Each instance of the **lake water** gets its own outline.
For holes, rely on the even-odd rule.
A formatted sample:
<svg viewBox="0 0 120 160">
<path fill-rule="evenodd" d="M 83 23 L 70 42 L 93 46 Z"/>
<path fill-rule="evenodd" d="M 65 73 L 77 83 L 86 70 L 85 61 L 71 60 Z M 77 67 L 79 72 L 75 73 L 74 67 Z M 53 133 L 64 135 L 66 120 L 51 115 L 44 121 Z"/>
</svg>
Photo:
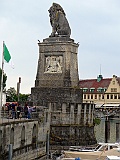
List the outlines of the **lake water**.
<svg viewBox="0 0 120 160">
<path fill-rule="evenodd" d="M 120 119 L 111 119 L 113 120 L 109 120 L 108 123 L 107 132 L 108 142 L 114 143 L 116 142 L 120 142 Z M 101 121 L 100 125 L 95 126 L 94 130 L 95 132 L 96 138 L 98 143 L 101 142 L 105 142 L 105 121 L 104 119 L 102 120 Z"/>
</svg>

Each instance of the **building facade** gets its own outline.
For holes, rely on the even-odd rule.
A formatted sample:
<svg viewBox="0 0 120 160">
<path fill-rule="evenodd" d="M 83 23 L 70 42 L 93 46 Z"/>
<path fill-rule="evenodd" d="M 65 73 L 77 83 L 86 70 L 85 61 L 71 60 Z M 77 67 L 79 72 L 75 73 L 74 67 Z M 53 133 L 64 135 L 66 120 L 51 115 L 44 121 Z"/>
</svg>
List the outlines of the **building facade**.
<svg viewBox="0 0 120 160">
<path fill-rule="evenodd" d="M 97 105 L 109 104 L 114 105 L 120 105 L 120 77 L 118 77 L 114 75 L 113 76 L 112 78 L 104 78 L 102 77 L 104 76 L 100 75 L 96 78 L 98 79 L 92 79 L 80 80 L 79 83 L 80 87 L 83 91 L 83 100 L 84 104 L 86 102 L 91 102 L 96 104 Z"/>
</svg>

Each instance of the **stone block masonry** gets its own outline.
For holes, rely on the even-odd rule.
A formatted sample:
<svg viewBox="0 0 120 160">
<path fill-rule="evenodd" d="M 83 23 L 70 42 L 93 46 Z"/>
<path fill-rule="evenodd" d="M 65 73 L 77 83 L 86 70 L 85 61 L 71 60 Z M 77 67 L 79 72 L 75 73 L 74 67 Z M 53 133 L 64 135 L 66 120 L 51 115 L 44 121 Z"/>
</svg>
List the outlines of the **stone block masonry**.
<svg viewBox="0 0 120 160">
<path fill-rule="evenodd" d="M 93 115 L 93 108 L 90 104 L 84 106 L 82 96 L 83 98 L 82 92 L 79 86 L 78 65 L 78 50 L 79 44 L 75 43 L 73 39 L 70 38 L 71 30 L 63 9 L 59 4 L 53 3 L 49 10 L 50 21 L 52 28 L 52 32 L 49 38 L 43 39 L 43 42 L 38 42 L 39 51 L 39 55 L 37 71 L 35 85 L 31 90 L 31 99 L 34 105 L 41 106 L 45 106 L 48 108 L 50 117 L 50 148 L 55 146 L 55 150 L 63 146 L 76 145 L 84 145 L 97 143 L 94 136 Z"/>
<path fill-rule="evenodd" d="M 38 43 L 39 49 L 39 55 L 37 71 L 35 83 L 35 87 L 31 88 L 31 98 L 34 105 L 41 106 L 45 106 L 49 109 L 50 117 L 50 148 L 53 149 L 54 145 L 56 149 L 60 148 L 64 146 L 76 145 L 80 145 L 95 144 L 96 140 L 94 134 L 93 117 L 93 113 L 94 107 L 90 104 L 82 104 L 82 90 L 80 90 L 78 83 L 79 82 L 78 73 L 78 64 L 77 60 L 78 48 L 78 44 L 75 43 L 74 40 L 68 37 L 51 37 L 44 39 L 42 43 Z"/>
<path fill-rule="evenodd" d="M 50 128 L 46 126 L 48 125 L 44 125 L 44 122 L 40 123 L 40 121 L 36 120 L 21 120 L 17 121 L 13 121 L 6 123 L 1 123 L 0 126 L 0 160 L 7 160 L 8 158 L 8 148 L 9 144 L 12 144 L 13 148 L 13 152 L 12 159 L 15 160 L 29 160 L 27 159 L 33 160 L 36 158 L 45 159 L 46 157 L 46 138 L 47 130 Z"/>
</svg>

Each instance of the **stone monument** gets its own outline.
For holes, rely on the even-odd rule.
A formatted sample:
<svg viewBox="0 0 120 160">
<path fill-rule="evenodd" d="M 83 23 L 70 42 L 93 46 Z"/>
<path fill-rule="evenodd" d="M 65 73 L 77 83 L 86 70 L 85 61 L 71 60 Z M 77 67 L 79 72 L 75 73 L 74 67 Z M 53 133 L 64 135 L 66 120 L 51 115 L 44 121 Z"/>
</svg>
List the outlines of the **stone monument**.
<svg viewBox="0 0 120 160">
<path fill-rule="evenodd" d="M 78 64 L 77 60 L 78 48 L 78 44 L 74 43 L 74 40 L 70 38 L 71 28 L 70 30 L 69 24 L 66 18 L 64 10 L 62 8 L 59 4 L 53 3 L 52 8 L 51 6 L 49 10 L 50 16 L 50 21 L 52 28 L 52 32 L 49 38 L 44 39 L 42 43 L 38 43 L 39 49 L 39 56 L 37 72 L 35 83 L 35 87 L 33 88 L 32 89 L 33 101 L 35 105 L 44 105 L 46 106 L 48 102 L 58 102 L 63 103 L 61 102 L 76 103 L 82 103 L 82 93 L 79 88 L 78 84 L 79 80 L 78 75 Z"/>
<path fill-rule="evenodd" d="M 79 134 L 83 132 L 86 135 L 85 129 L 80 131 L 76 131 L 81 129 L 77 127 L 84 123 L 80 120 L 82 120 L 82 111 L 83 107 L 82 100 L 82 92 L 79 87 L 78 64 L 77 60 L 78 48 L 79 45 L 75 43 L 73 39 L 70 38 L 71 30 L 64 11 L 62 7 L 59 4 L 53 3 L 49 10 L 50 21 L 52 28 L 52 32 L 49 37 L 43 40 L 43 42 L 38 43 L 39 49 L 39 56 L 35 86 L 31 90 L 31 97 L 34 105 L 39 106 L 45 106 L 49 108 L 50 113 L 51 117 L 50 122 L 50 132 L 51 144 L 58 145 L 64 145 L 66 146 L 80 144 L 86 144 L 86 138 L 82 133 L 81 138 Z M 91 111 L 91 116 L 93 113 L 93 105 Z M 93 120 L 92 122 L 90 117 L 89 122 L 93 124 Z M 92 137 L 90 143 L 94 143 Z M 84 120 L 86 115 L 87 111 L 85 111 Z M 91 135 L 93 137 L 93 131 Z M 86 119 L 85 123 L 88 121 Z"/>
</svg>

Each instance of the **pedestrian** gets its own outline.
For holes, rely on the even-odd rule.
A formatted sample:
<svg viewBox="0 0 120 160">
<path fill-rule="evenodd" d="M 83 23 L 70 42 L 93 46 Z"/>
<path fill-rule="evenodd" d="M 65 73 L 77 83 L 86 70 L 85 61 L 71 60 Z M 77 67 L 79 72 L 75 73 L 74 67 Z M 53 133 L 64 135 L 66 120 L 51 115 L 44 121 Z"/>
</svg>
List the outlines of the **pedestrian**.
<svg viewBox="0 0 120 160">
<path fill-rule="evenodd" d="M 35 106 L 31 107 L 28 107 L 28 119 L 31 119 L 31 113 L 36 110 L 34 110 L 35 108 Z"/>
<path fill-rule="evenodd" d="M 25 104 L 24 109 L 25 118 L 28 119 L 28 108 L 27 104 Z"/>
<path fill-rule="evenodd" d="M 12 118 L 16 119 L 16 106 L 13 102 L 11 105 L 12 111 Z"/>
<path fill-rule="evenodd" d="M 17 117 L 19 120 L 21 112 L 21 108 L 20 104 L 18 104 L 17 109 Z"/>
<path fill-rule="evenodd" d="M 12 110 L 11 106 L 13 106 L 9 103 L 6 103 L 6 105 L 8 113 L 8 118 L 11 118 L 12 116 Z"/>
</svg>

